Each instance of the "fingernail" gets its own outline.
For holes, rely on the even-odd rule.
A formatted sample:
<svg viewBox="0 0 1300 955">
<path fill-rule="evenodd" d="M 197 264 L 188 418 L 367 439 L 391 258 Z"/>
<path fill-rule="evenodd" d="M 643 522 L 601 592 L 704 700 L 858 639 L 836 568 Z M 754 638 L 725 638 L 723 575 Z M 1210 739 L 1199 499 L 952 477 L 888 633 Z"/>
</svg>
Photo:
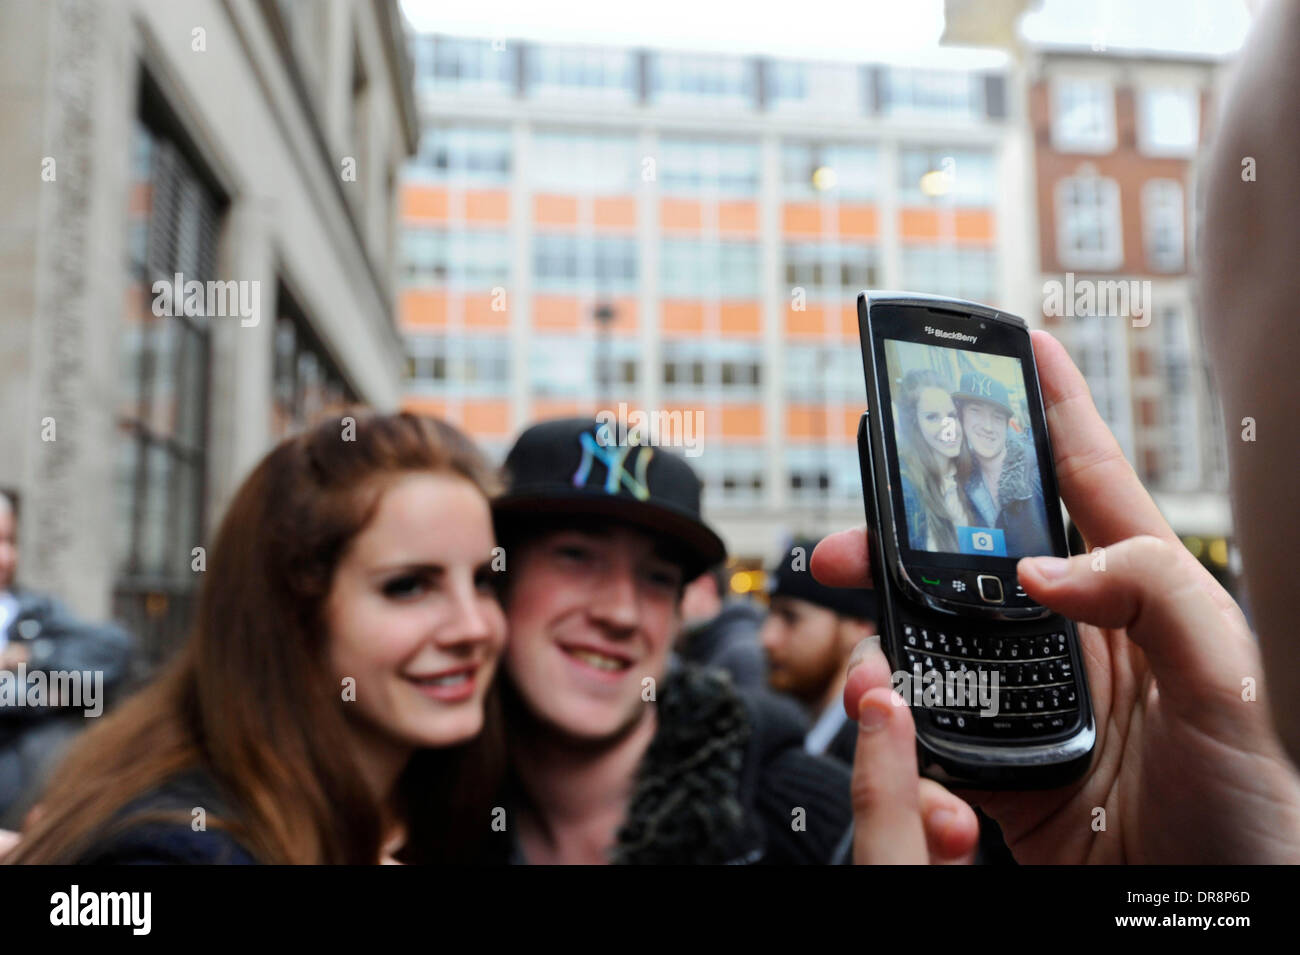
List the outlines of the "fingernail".
<svg viewBox="0 0 1300 955">
<path fill-rule="evenodd" d="M 879 635 L 873 635 L 864 638 L 856 645 L 852 651 L 845 670 L 851 670 L 855 666 L 873 650 L 879 648 L 880 642 Z"/>
<path fill-rule="evenodd" d="M 874 700 L 870 701 L 864 698 L 860 705 L 859 723 L 863 732 L 874 732 L 884 727 L 890 718 L 891 714 L 889 705 Z"/>
<path fill-rule="evenodd" d="M 1064 578 L 1069 572 L 1069 560 L 1062 558 L 1045 556 L 1032 558 L 1029 565 L 1043 578 L 1050 580 Z"/>
</svg>

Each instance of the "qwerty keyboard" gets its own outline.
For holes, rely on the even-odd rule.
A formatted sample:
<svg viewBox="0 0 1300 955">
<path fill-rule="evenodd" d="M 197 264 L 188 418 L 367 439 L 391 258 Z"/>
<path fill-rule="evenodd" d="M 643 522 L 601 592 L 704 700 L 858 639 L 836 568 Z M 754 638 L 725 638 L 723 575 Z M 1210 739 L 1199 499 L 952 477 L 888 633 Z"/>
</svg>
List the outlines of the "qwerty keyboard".
<svg viewBox="0 0 1300 955">
<path fill-rule="evenodd" d="M 1069 731 L 1077 721 L 1080 707 L 1075 667 L 1064 629 L 1037 634 L 1009 636 L 970 633 L 905 622 L 901 624 L 902 668 L 914 677 L 918 666 L 922 674 L 933 673 L 936 687 L 940 678 L 948 685 L 948 674 L 957 674 L 954 685 L 969 686 L 967 674 L 974 672 L 980 685 L 993 694 L 993 677 L 996 673 L 996 715 L 980 716 L 981 702 L 971 699 L 952 701 L 945 696 L 940 705 L 925 705 L 923 709 L 935 729 L 962 735 L 993 737 L 1048 737 Z"/>
</svg>

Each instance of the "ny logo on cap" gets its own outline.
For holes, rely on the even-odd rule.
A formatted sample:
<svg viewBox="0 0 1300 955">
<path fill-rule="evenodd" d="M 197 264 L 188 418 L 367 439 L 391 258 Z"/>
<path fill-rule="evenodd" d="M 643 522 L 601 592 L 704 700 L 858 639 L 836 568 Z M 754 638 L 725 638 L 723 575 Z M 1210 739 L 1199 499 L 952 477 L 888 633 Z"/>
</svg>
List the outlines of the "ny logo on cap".
<svg viewBox="0 0 1300 955">
<path fill-rule="evenodd" d="M 648 465 L 654 454 L 653 447 L 633 445 L 606 447 L 599 444 L 589 432 L 579 435 L 583 453 L 582 461 L 573 477 L 573 487 L 585 487 L 590 477 L 594 461 L 598 460 L 606 466 L 607 473 L 604 485 L 605 494 L 617 494 L 622 483 L 637 500 L 647 500 L 651 495 L 645 478 Z M 637 455 L 634 466 L 635 477 L 625 469 L 625 463 L 629 454 L 635 451 Z"/>
<path fill-rule="evenodd" d="M 987 397 L 993 397 L 993 379 L 986 375 L 981 375 L 973 376 L 972 383 L 972 393 Z"/>
</svg>

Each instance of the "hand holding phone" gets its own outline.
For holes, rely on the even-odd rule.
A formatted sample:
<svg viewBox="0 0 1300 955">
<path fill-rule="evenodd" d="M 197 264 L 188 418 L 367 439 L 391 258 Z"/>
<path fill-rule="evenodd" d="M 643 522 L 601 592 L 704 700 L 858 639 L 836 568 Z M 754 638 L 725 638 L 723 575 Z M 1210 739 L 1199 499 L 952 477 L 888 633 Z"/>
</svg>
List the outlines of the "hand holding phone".
<svg viewBox="0 0 1300 955">
<path fill-rule="evenodd" d="M 1017 861 L 1032 863 L 1300 862 L 1300 774 L 1288 763 L 1262 705 L 1241 700 L 1241 679 L 1262 670 L 1259 653 L 1236 603 L 1182 545 L 1134 474 L 1088 396 L 1087 385 L 1060 344 L 1045 332 L 1033 332 L 1033 346 L 1065 504 L 1089 545 L 1108 553 L 1107 573 L 1093 572 L 1090 555 L 1071 558 L 1071 572 L 1050 581 L 1028 574 L 1029 588 L 1041 603 L 1084 622 L 1078 627 L 1098 726 L 1096 759 L 1080 781 L 1048 791 L 957 791 L 997 820 Z M 896 833 L 914 830 L 899 813 L 925 814 L 944 803 L 933 782 L 918 778 L 911 708 L 897 708 L 890 723 L 868 743 L 861 734 L 855 767 L 855 860 L 925 861 L 924 846 L 897 845 Z M 830 535 L 815 550 L 809 568 L 827 586 L 869 585 L 876 551 L 861 528 Z M 872 686 L 888 695 L 888 683 L 871 683 L 871 666 L 858 666 L 850 674 L 844 698 L 850 718 L 858 719 L 858 703 Z M 885 807 L 873 797 L 879 787 L 859 783 L 884 777 L 894 781 Z M 936 836 L 927 814 L 924 834 Z M 886 745 L 901 735 L 904 747 Z"/>
</svg>

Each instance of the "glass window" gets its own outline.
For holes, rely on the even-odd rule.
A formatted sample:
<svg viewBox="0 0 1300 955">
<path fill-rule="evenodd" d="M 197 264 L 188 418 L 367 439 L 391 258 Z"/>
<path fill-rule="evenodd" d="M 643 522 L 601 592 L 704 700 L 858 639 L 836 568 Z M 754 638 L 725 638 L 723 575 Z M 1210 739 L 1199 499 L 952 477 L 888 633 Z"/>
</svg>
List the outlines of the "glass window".
<svg viewBox="0 0 1300 955">
<path fill-rule="evenodd" d="M 665 340 L 662 346 L 663 377 L 664 395 L 675 398 L 753 399 L 759 396 L 762 382 L 762 347 L 759 342 L 725 340 Z"/>
<path fill-rule="evenodd" d="M 636 80 L 637 70 L 635 54 L 631 51 L 598 47 L 531 46 L 527 52 L 528 94 L 534 97 L 549 96 L 595 98 L 627 103 L 634 101 L 637 94 Z"/>
<path fill-rule="evenodd" d="M 825 194 L 844 200 L 874 199 L 879 193 L 878 154 L 875 146 L 854 144 L 791 142 L 782 146 L 783 191 L 787 198 L 796 199 L 820 198 Z"/>
<path fill-rule="evenodd" d="M 899 159 L 900 200 L 911 203 L 946 202 L 961 206 L 987 206 L 995 203 L 997 192 L 994 157 L 990 152 L 982 151 L 925 147 L 906 147 L 901 150 Z"/>
<path fill-rule="evenodd" d="M 1158 271 L 1178 271 L 1184 267 L 1184 205 L 1182 184 L 1174 179 L 1151 179 L 1144 184 L 1142 192 L 1144 229 L 1149 266 Z"/>
<path fill-rule="evenodd" d="M 760 249 L 757 243 L 748 241 L 685 239 L 663 239 L 661 250 L 661 294 L 666 298 L 702 298 L 755 299 L 761 297 Z"/>
<path fill-rule="evenodd" d="M 1064 268 L 1118 269 L 1123 260 L 1119 187 L 1113 179 L 1091 176 L 1061 179 L 1056 187 L 1057 242 L 1058 260 Z"/>
<path fill-rule="evenodd" d="M 756 103 L 756 62 L 745 58 L 704 54 L 658 53 L 650 57 L 650 97 L 656 104 L 699 105 L 715 108 L 725 105 L 753 108 Z"/>
<path fill-rule="evenodd" d="M 356 396 L 337 366 L 312 331 L 301 311 L 282 286 L 277 295 L 278 314 L 274 339 L 272 437 L 278 440 L 311 427 L 327 416 L 338 414 L 357 400 Z"/>
<path fill-rule="evenodd" d="M 407 368 L 408 382 L 413 391 L 421 393 L 450 393 L 469 397 L 498 396 L 509 390 L 510 381 L 510 344 L 508 338 L 491 336 L 408 335 L 407 340 Z"/>
<path fill-rule="evenodd" d="M 765 96 L 767 108 L 774 111 L 804 111 L 858 113 L 862 110 L 859 68 L 853 65 L 787 62 L 767 63 Z"/>
<path fill-rule="evenodd" d="M 509 184 L 512 167 L 512 139 L 510 131 L 503 127 L 444 126 L 426 129 L 421 138 L 417 155 L 407 164 L 406 171 L 411 177 L 469 187 L 502 186 Z"/>
<path fill-rule="evenodd" d="M 960 120 L 981 117 L 983 109 L 983 88 L 981 78 L 971 73 L 948 70 L 933 70 L 892 67 L 882 70 L 881 110 L 884 115 L 894 117 L 917 117 Z"/>
<path fill-rule="evenodd" d="M 1129 460 L 1133 461 L 1132 419 L 1127 352 L 1128 346 L 1126 328 L 1128 322 L 1123 316 L 1082 316 L 1073 319 L 1066 328 L 1070 354 L 1086 380 L 1095 404 Z"/>
<path fill-rule="evenodd" d="M 1113 90 L 1108 82 L 1102 79 L 1076 78 L 1058 78 L 1051 82 L 1051 125 L 1053 146 L 1060 151 L 1102 153 L 1114 150 L 1116 142 Z"/>
<path fill-rule="evenodd" d="M 960 298 L 981 303 L 991 303 L 997 300 L 996 256 L 992 250 L 963 248 L 948 246 L 913 246 L 904 246 L 902 254 L 903 284 L 907 288 L 934 294 Z"/>
<path fill-rule="evenodd" d="M 207 320 L 186 315 L 179 301 L 170 315 L 153 315 L 153 282 L 173 284 L 176 272 L 186 281 L 216 281 L 216 236 L 224 205 L 177 143 L 160 130 L 140 120 L 132 130 L 126 270 L 130 304 L 124 317 L 117 402 L 116 502 L 114 612 L 140 637 L 147 662 L 157 664 L 186 633 L 196 576 L 190 569 L 191 549 L 204 543 L 204 489 L 208 455 L 206 426 L 209 398 L 210 337 Z"/>
<path fill-rule="evenodd" d="M 666 136 L 660 140 L 658 174 L 661 193 L 669 195 L 716 197 L 754 197 L 758 194 L 760 177 L 760 157 L 757 143 L 719 141 L 715 140 Z"/>
<path fill-rule="evenodd" d="M 1191 345 L 1186 316 L 1178 306 L 1166 305 L 1157 309 L 1153 320 L 1159 327 L 1161 348 L 1159 354 L 1160 370 L 1163 380 L 1163 396 L 1158 405 L 1163 421 L 1159 437 L 1163 438 L 1161 480 L 1167 487 L 1193 489 L 1201 487 L 1201 430 L 1198 420 Z"/>
<path fill-rule="evenodd" d="M 819 443 L 809 446 L 787 447 L 784 452 L 790 499 L 794 505 L 803 507 L 819 505 L 836 506 L 860 502 L 862 493 L 860 473 L 856 449 L 852 446 L 831 445 Z"/>
<path fill-rule="evenodd" d="M 634 139 L 630 136 L 574 133 L 561 131 L 541 131 L 534 134 L 531 146 L 530 163 L 530 176 L 534 190 L 538 192 L 590 194 L 634 194 L 640 185 L 641 161 Z"/>
<path fill-rule="evenodd" d="M 705 508 L 727 505 L 748 505 L 762 502 L 764 495 L 766 460 L 763 447 L 729 443 L 724 446 L 706 445 L 702 454 L 688 460 L 704 484 L 703 503 Z"/>
<path fill-rule="evenodd" d="M 786 343 L 784 347 L 785 375 L 784 388 L 788 398 L 803 402 L 860 404 L 865 401 L 865 382 L 859 349 L 839 346 Z"/>
<path fill-rule="evenodd" d="M 638 259 L 636 239 L 629 237 L 593 236 L 542 232 L 534 235 L 533 257 L 535 286 L 539 292 L 578 292 L 591 291 L 610 294 L 627 293 L 635 290 L 638 277 Z"/>
<path fill-rule="evenodd" d="M 485 39 L 433 36 L 416 38 L 415 77 L 417 89 L 439 92 L 470 93 L 486 93 L 500 95 L 513 95 L 516 84 L 516 56 L 512 44 Z"/>
<path fill-rule="evenodd" d="M 832 298 L 839 299 L 850 293 L 855 296 L 857 291 L 879 285 L 878 251 L 874 245 L 860 243 L 814 242 L 788 242 L 784 248 L 785 260 L 785 280 L 790 289 L 803 288 L 809 299 Z"/>
<path fill-rule="evenodd" d="M 451 231 L 439 228 L 409 227 L 402 232 L 401 242 L 403 283 L 408 287 L 432 286 L 471 290 L 487 290 L 508 284 L 510 268 L 509 234 L 500 230 L 471 230 Z"/>
<path fill-rule="evenodd" d="M 582 397 L 595 395 L 598 384 L 607 374 L 616 392 L 621 392 L 624 398 L 633 397 L 639 365 L 639 343 L 635 338 L 586 336 L 533 335 L 529 351 L 530 384 L 533 395 L 540 397 Z M 606 396 L 615 400 L 620 394 Z"/>
<path fill-rule="evenodd" d="M 1184 87 L 1148 87 L 1140 90 L 1138 96 L 1138 144 L 1141 151 L 1149 155 L 1186 157 L 1194 154 L 1198 144 L 1199 132 L 1199 94 L 1196 89 Z"/>
</svg>

